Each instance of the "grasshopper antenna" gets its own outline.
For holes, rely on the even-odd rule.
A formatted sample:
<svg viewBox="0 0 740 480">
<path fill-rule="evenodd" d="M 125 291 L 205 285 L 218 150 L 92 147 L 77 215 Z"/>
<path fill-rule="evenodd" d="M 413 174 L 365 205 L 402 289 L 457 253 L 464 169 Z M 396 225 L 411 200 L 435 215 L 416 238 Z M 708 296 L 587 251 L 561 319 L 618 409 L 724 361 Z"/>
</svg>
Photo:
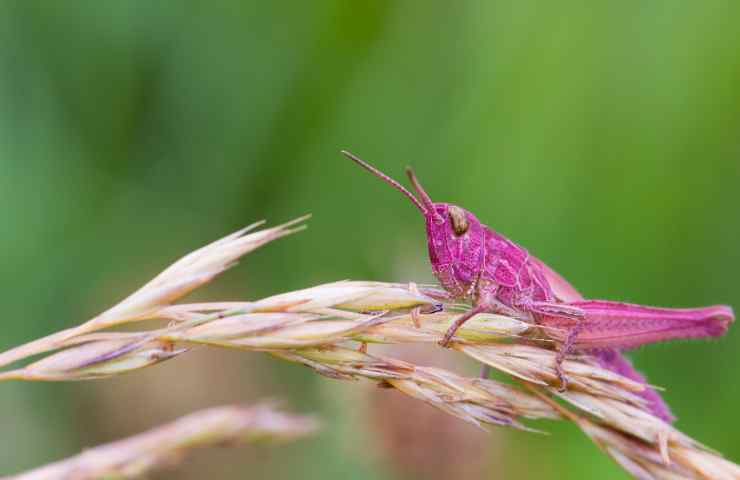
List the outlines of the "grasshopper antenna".
<svg viewBox="0 0 740 480">
<path fill-rule="evenodd" d="M 406 173 L 414 188 L 414 189 L 421 198 L 424 205 L 428 211 L 435 213 L 435 217 L 437 216 L 434 209 L 434 205 L 429 195 L 425 191 L 418 180 L 413 171 L 411 167 L 406 167 Z"/>
<path fill-rule="evenodd" d="M 346 150 L 341 150 L 342 154 L 395 188 L 409 198 L 424 215 L 435 212 L 434 211 L 432 203 L 428 196 L 420 187 L 417 181 L 413 186 L 422 193 L 425 204 L 424 205 L 409 191 L 398 182 L 382 172 Z"/>
</svg>

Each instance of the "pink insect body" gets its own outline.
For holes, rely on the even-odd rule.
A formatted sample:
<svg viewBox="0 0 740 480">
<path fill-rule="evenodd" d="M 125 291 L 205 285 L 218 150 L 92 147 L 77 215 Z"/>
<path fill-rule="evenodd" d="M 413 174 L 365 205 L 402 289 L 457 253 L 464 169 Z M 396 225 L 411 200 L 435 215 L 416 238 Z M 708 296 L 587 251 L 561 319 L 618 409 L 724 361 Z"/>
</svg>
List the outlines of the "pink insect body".
<svg viewBox="0 0 740 480">
<path fill-rule="evenodd" d="M 440 343 L 447 347 L 460 325 L 480 312 L 498 312 L 524 318 L 544 327 L 547 335 L 561 343 L 557 358 L 556 367 L 563 390 L 568 384 L 560 366 L 564 358 L 573 348 L 592 353 L 602 366 L 646 385 L 641 393 L 655 415 L 667 421 L 674 419 L 665 403 L 621 354 L 619 350 L 675 338 L 696 338 L 723 335 L 735 317 L 731 307 L 721 306 L 687 309 L 658 308 L 603 300 L 586 300 L 562 277 L 525 249 L 481 223 L 472 213 L 452 204 L 432 202 L 410 169 L 406 171 L 419 199 L 397 182 L 349 152 L 342 153 L 399 190 L 413 202 L 425 217 L 429 256 L 434 274 L 451 298 L 471 300 L 474 307 L 456 320 Z"/>
</svg>

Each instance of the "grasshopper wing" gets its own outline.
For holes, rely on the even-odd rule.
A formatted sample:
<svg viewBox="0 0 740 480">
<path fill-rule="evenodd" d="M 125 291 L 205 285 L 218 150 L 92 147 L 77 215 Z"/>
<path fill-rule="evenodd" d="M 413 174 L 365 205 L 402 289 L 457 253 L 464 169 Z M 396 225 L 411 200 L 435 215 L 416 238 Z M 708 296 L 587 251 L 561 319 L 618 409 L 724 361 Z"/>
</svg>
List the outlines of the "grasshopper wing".
<svg viewBox="0 0 740 480">
<path fill-rule="evenodd" d="M 530 260 L 541 269 L 544 275 L 557 299 L 562 302 L 571 302 L 584 300 L 584 298 L 568 281 L 537 257 L 530 256 Z"/>
</svg>

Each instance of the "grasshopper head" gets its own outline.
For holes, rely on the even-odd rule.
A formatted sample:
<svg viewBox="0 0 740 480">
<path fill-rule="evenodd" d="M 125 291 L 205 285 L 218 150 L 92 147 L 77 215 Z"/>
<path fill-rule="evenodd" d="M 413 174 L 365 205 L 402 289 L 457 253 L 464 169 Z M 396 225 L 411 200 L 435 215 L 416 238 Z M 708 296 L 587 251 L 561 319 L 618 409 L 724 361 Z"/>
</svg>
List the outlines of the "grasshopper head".
<svg viewBox="0 0 740 480">
<path fill-rule="evenodd" d="M 472 213 L 456 205 L 445 203 L 434 203 L 421 185 L 411 169 L 407 168 L 406 172 L 420 200 L 399 183 L 372 166 L 348 152 L 342 151 L 344 155 L 351 159 L 398 190 L 412 201 L 425 218 L 429 256 L 434 273 L 444 288 L 457 297 L 465 296 L 475 281 L 483 261 L 484 227 Z"/>
</svg>

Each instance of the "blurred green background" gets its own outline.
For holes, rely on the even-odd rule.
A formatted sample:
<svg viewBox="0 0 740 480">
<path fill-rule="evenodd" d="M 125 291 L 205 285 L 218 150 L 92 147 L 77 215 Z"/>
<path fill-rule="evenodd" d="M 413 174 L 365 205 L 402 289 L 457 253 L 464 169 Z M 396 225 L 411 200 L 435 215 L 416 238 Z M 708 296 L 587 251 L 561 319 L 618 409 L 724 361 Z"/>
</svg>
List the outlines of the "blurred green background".
<svg viewBox="0 0 740 480">
<path fill-rule="evenodd" d="M 310 230 L 260 249 L 194 299 L 247 299 L 343 278 L 401 281 L 430 281 L 421 217 L 408 201 L 337 154 L 346 147 L 401 180 L 405 164 L 412 164 L 434 200 L 456 202 L 550 263 L 588 296 L 668 306 L 740 305 L 737 277 L 740 265 L 740 2 L 351 2 L 338 0 L 307 2 L 4 1 L 0 5 L 0 260 L 2 267 L 3 349 L 90 318 L 119 300 L 184 253 L 262 217 L 274 224 L 311 211 Z M 618 468 L 572 426 L 552 422 L 539 424 L 551 437 L 497 429 L 487 436 L 393 392 L 320 378 L 308 370 L 255 354 L 201 351 L 146 371 L 106 381 L 71 384 L 0 383 L 0 474 L 12 473 L 78 452 L 82 448 L 131 434 L 204 406 L 281 397 L 289 409 L 320 414 L 326 424 L 322 435 L 290 446 L 207 452 L 156 478 L 317 478 L 329 479 L 502 478 L 627 478 Z M 631 355 L 653 383 L 665 386 L 680 428 L 735 460 L 740 461 L 738 335 L 736 326 L 724 339 L 649 346 Z M 474 365 L 420 351 L 416 357 L 474 374 Z"/>
</svg>

